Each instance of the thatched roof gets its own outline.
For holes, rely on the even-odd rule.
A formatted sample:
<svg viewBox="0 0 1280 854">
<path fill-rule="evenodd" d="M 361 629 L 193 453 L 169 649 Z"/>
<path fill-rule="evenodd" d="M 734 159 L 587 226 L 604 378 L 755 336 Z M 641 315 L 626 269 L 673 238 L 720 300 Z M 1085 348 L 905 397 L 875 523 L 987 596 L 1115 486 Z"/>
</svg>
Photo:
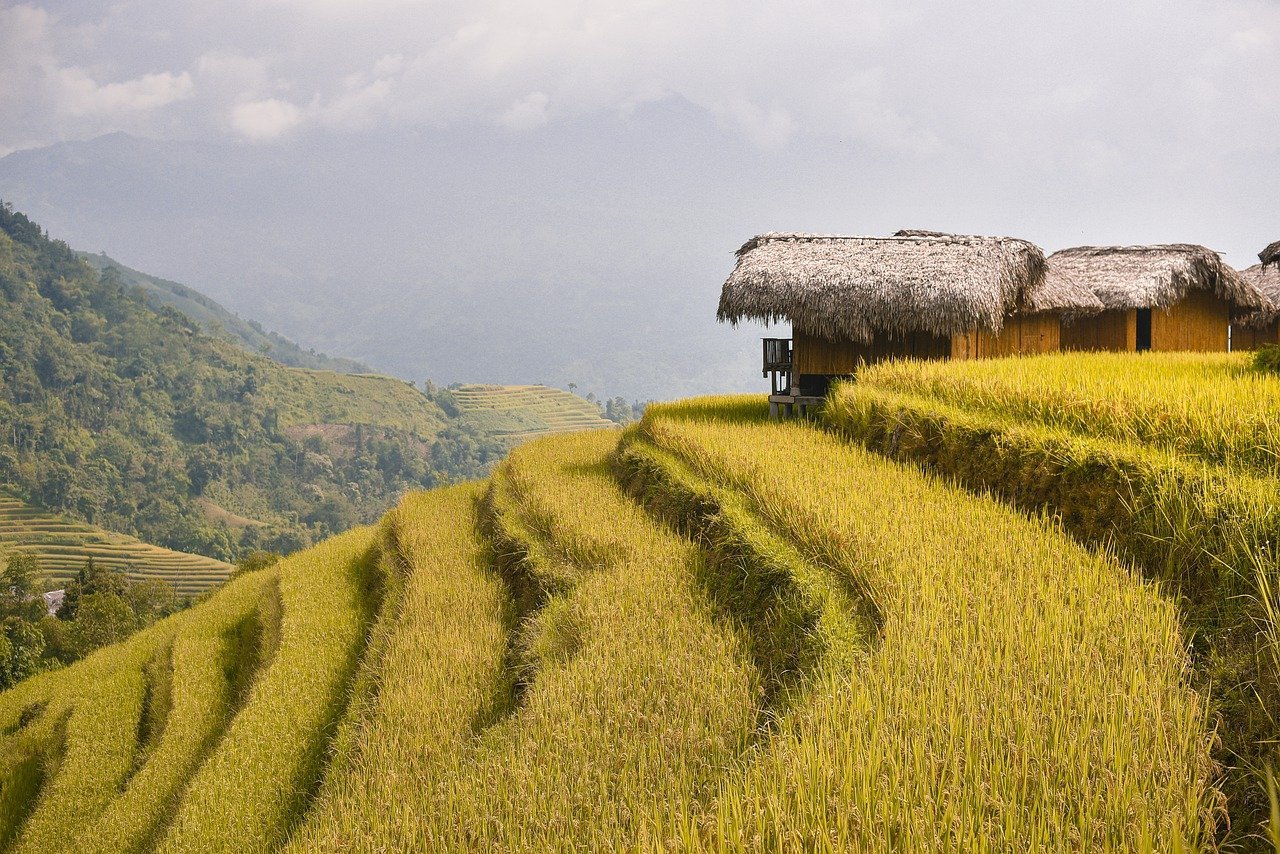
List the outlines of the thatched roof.
<svg viewBox="0 0 1280 854">
<path fill-rule="evenodd" d="M 1238 318 L 1238 322 L 1246 326 L 1260 327 L 1266 325 L 1280 316 L 1280 265 L 1272 263 L 1255 265 L 1240 272 L 1241 276 L 1249 283 L 1263 294 L 1267 301 L 1267 305 Z"/>
<path fill-rule="evenodd" d="M 1011 312 L 1070 311 L 1092 313 L 1102 306 L 1083 288 L 1061 280 L 1056 288 L 1046 287 L 1044 253 L 1031 243 L 1017 239 L 936 234 L 887 237 L 833 236 L 771 233 L 754 237 L 737 251 L 738 263 L 723 287 L 717 318 L 722 321 L 758 320 L 767 323 L 790 319 L 794 327 L 828 338 L 869 342 L 877 332 L 895 336 L 921 331 L 944 336 L 978 327 L 997 333 Z"/>
<path fill-rule="evenodd" d="M 1048 259 L 1047 279 L 1051 282 L 1059 278 L 1071 279 L 1090 288 L 1107 309 L 1166 308 L 1181 300 L 1192 289 L 1208 290 L 1239 307 L 1262 308 L 1266 301 L 1259 291 L 1246 281 L 1214 252 L 1202 246 L 1185 244 L 1147 246 L 1077 247 L 1053 253 Z"/>
<path fill-rule="evenodd" d="M 1263 265 L 1280 264 L 1280 239 L 1270 244 L 1259 253 L 1258 257 Z"/>
</svg>

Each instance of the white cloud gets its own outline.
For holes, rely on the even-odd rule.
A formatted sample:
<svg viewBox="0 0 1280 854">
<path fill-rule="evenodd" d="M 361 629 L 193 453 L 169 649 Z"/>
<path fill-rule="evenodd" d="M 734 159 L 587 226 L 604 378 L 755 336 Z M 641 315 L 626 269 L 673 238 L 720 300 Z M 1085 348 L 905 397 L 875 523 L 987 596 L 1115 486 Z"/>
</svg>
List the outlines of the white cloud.
<svg viewBox="0 0 1280 854">
<path fill-rule="evenodd" d="M 796 124 L 787 113 L 776 105 L 763 108 L 744 98 L 736 98 L 716 110 L 725 119 L 742 130 L 753 143 L 762 148 L 775 149 L 784 147 L 796 129 Z"/>
<path fill-rule="evenodd" d="M 290 102 L 274 98 L 250 101 L 233 107 L 229 117 L 231 125 L 240 135 L 252 141 L 267 141 L 275 139 L 299 124 L 302 119 L 302 111 Z"/>
<path fill-rule="evenodd" d="M 548 120 L 547 107 L 550 99 L 544 92 L 535 91 L 512 103 L 507 109 L 503 111 L 499 119 L 500 123 L 512 130 L 519 131 L 529 130 L 546 124 Z"/>
<path fill-rule="evenodd" d="M 586 115 L 627 116 L 639 106 L 670 98 L 691 104 L 762 149 L 787 147 L 814 136 L 918 157 L 965 150 L 976 156 L 1043 158 L 1047 149 L 1076 150 L 1083 139 L 1119 139 L 1122 152 L 1152 146 L 1204 149 L 1207 128 L 1240 127 L 1247 140 L 1208 142 L 1210 148 L 1267 143 L 1266 124 L 1256 118 L 1280 75 L 1280 7 L 1246 0 L 1138 0 L 1121 8 L 1102 0 L 1086 0 L 1069 8 L 1044 3 L 1033 15 L 1011 0 L 972 9 L 932 0 L 796 0 L 785 8 L 765 0 L 646 0 L 547 0 L 536 5 L 484 0 L 461 4 L 439 0 L 230 0 L 212 17 L 203 5 L 162 0 L 137 1 L 52 14 L 32 4 L 0 7 L 0 147 L 116 129 L 163 135 L 232 134 L 262 140 L 307 124 L 348 131 L 398 125 L 530 128 Z"/>
<path fill-rule="evenodd" d="M 193 94 L 193 83 L 190 73 L 173 74 L 168 72 L 147 74 L 128 81 L 100 84 L 95 81 L 81 68 L 59 68 L 55 77 L 59 90 L 58 108 L 69 116 L 103 115 L 115 115 L 120 113 L 155 110 L 189 97 Z"/>
</svg>

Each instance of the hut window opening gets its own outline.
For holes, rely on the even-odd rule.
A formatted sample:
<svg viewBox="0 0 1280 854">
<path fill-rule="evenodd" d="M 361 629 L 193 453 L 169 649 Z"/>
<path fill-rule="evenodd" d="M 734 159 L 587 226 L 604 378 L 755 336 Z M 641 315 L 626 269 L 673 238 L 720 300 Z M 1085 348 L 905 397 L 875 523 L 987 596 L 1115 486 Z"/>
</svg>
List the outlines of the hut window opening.
<svg viewBox="0 0 1280 854">
<path fill-rule="evenodd" d="M 1151 349 L 1152 343 L 1152 308 L 1138 308 L 1136 312 L 1136 351 L 1147 351 Z"/>
</svg>

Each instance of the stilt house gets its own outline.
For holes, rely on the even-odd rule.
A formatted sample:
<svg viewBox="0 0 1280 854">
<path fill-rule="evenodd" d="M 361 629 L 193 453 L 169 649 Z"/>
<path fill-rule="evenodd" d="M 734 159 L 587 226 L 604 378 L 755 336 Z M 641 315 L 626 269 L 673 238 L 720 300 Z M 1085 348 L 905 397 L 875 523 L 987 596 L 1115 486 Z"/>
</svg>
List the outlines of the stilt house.
<svg viewBox="0 0 1280 854">
<path fill-rule="evenodd" d="M 792 338 L 764 338 L 764 376 L 772 376 L 772 405 L 818 404 L 833 378 L 852 374 L 860 364 L 890 358 L 976 358 L 1058 350 L 1061 315 L 1096 312 L 1103 306 L 1090 292 L 1062 275 L 1048 282 L 1043 252 L 1031 243 L 1018 239 L 951 235 L 933 232 L 902 232 L 892 238 L 771 233 L 755 237 L 738 249 L 736 267 L 723 286 L 717 318 L 722 321 L 791 322 Z"/>
<path fill-rule="evenodd" d="M 1229 331 L 1232 314 L 1261 309 L 1268 303 L 1261 293 L 1212 251 L 1199 245 L 1174 244 L 1146 246 L 1082 247 L 1062 250 L 1049 256 L 1047 278 L 1051 284 L 1059 278 L 1087 286 L 1106 308 L 1098 314 L 1064 323 L 1060 343 L 1064 350 L 1136 351 L 1228 351 Z"/>
</svg>

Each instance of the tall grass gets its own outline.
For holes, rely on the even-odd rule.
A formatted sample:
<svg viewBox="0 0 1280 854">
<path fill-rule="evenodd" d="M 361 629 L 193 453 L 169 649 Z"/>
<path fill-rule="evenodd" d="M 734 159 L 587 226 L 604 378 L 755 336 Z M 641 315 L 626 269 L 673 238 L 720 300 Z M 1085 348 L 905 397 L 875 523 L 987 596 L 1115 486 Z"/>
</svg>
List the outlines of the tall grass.
<svg viewBox="0 0 1280 854">
<path fill-rule="evenodd" d="M 375 535 L 373 528 L 360 528 L 329 540 L 278 565 L 282 611 L 279 644 L 273 659 L 256 679 L 245 702 L 216 747 L 194 776 L 159 847 L 166 851 L 267 851 L 283 842 L 319 784 L 330 735 L 342 712 L 348 683 L 356 667 L 370 617 Z"/>
<path fill-rule="evenodd" d="M 826 677 L 746 769 L 725 783 L 717 810 L 716 845 L 772 849 L 841 848 L 916 850 L 947 848 L 1172 848 L 1212 841 L 1214 795 L 1205 704 L 1186 684 L 1188 663 L 1174 606 L 1112 559 L 1085 551 L 1045 520 L 1021 517 L 989 499 L 974 497 L 803 426 L 700 422 L 695 407 L 651 407 L 643 426 L 648 440 L 676 455 L 707 479 L 740 492 L 767 523 L 799 546 L 811 561 L 844 570 L 873 599 L 884 619 L 881 641 L 861 668 Z"/>
</svg>

